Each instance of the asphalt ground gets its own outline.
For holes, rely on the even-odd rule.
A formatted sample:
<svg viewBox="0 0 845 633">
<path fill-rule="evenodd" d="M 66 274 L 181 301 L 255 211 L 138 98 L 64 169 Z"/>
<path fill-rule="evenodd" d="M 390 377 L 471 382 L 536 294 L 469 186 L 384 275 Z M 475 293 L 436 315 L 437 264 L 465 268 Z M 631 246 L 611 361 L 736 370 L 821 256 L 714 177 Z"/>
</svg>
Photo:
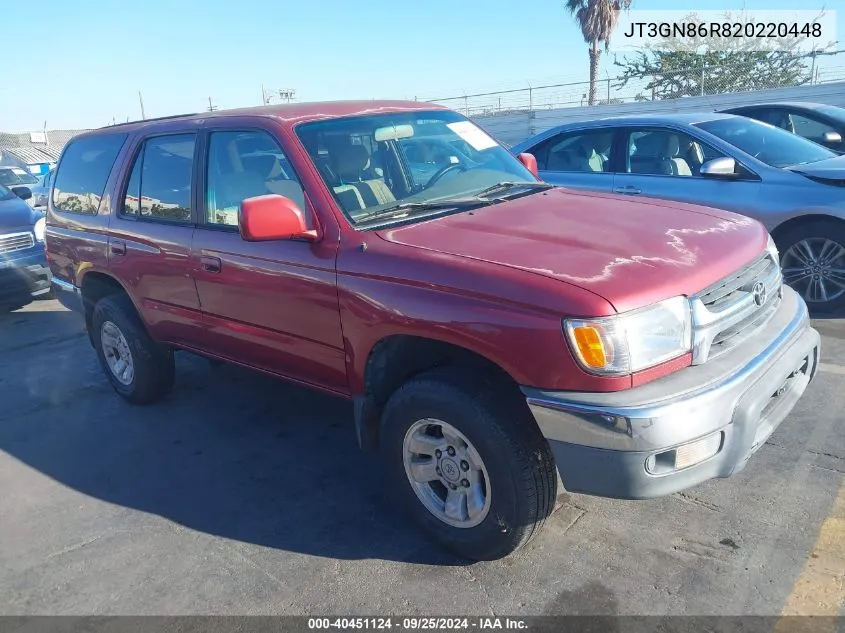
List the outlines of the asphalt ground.
<svg viewBox="0 0 845 633">
<path fill-rule="evenodd" d="M 845 323 L 836 319 L 814 322 L 823 336 L 822 369 L 790 416 L 740 474 L 658 500 L 626 502 L 563 493 L 542 534 L 517 555 L 495 562 L 468 564 L 444 554 L 393 510 L 377 457 L 360 453 L 355 445 L 350 404 L 234 367 L 218 366 L 188 354 L 177 354 L 177 385 L 167 401 L 150 407 L 132 407 L 116 397 L 102 374 L 79 318 L 50 299 L 0 316 L 0 614 L 136 615 L 219 614 L 390 614 L 483 615 L 599 614 L 603 615 L 840 614 L 845 596 L 845 435 L 840 431 L 845 409 Z"/>
</svg>

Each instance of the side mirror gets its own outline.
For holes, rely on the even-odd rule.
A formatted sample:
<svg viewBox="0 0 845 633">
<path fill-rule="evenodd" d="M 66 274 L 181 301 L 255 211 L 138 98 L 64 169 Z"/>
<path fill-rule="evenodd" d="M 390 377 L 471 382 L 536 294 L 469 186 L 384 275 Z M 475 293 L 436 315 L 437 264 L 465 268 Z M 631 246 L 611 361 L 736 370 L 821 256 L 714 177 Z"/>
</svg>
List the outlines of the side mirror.
<svg viewBox="0 0 845 633">
<path fill-rule="evenodd" d="M 539 179 L 539 175 L 538 166 L 536 158 L 532 154 L 528 153 L 520 153 L 517 157 L 521 164 L 529 170 L 535 177 Z"/>
<path fill-rule="evenodd" d="M 838 144 L 842 142 L 842 136 L 837 132 L 833 131 L 829 131 L 824 134 L 823 138 L 825 143 L 834 144 Z"/>
<path fill-rule="evenodd" d="M 23 200 L 27 200 L 32 198 L 32 193 L 31 189 L 25 186 L 19 186 L 15 187 L 11 187 L 11 191 L 21 199 Z"/>
<path fill-rule="evenodd" d="M 308 230 L 303 211 L 290 199 L 277 194 L 271 194 L 246 199 L 241 202 L 239 210 L 239 227 L 242 238 L 247 241 L 261 241 L 303 239 L 313 241 L 319 237 L 316 230 Z"/>
<path fill-rule="evenodd" d="M 720 178 L 733 178 L 737 176 L 736 169 L 736 162 L 733 158 L 725 157 L 720 157 L 706 162 L 702 164 L 699 170 L 700 175 L 704 176 Z"/>
</svg>

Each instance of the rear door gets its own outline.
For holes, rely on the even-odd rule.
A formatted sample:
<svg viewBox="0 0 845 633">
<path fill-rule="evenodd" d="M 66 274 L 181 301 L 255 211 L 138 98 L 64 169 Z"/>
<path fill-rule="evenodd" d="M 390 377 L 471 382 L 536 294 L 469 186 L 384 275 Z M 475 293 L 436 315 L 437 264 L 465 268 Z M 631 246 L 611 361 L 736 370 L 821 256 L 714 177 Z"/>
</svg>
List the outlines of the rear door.
<svg viewBox="0 0 845 633">
<path fill-rule="evenodd" d="M 291 199 L 303 210 L 312 228 L 315 221 L 314 213 L 298 176 L 281 145 L 269 130 L 219 127 L 205 134 L 202 178 L 204 190 L 199 221 L 192 252 L 192 267 L 208 333 L 207 349 L 219 356 L 337 392 L 347 393 L 346 362 L 341 326 L 336 281 L 337 230 L 324 232 L 324 239 L 314 243 L 290 240 L 247 242 L 241 238 L 238 225 L 238 208 L 242 200 L 260 195 L 279 194 Z"/>
<path fill-rule="evenodd" d="M 109 262 L 111 271 L 130 291 L 148 326 L 157 339 L 181 345 L 194 346 L 201 337 L 202 318 L 197 291 L 190 269 L 190 258 L 195 219 L 194 168 L 197 139 L 197 133 L 175 133 L 148 137 L 137 142 L 132 157 L 122 176 L 118 209 L 110 223 Z"/>
<path fill-rule="evenodd" d="M 620 168 L 615 180 L 617 192 L 635 196 L 647 196 L 704 205 L 752 215 L 761 183 L 759 177 L 749 171 L 739 168 L 743 175 L 729 179 L 702 176 L 699 171 L 701 165 L 708 161 L 726 155 L 696 137 L 683 131 L 664 127 L 629 127 L 623 133 L 624 145 L 620 162 Z"/>
<path fill-rule="evenodd" d="M 569 188 L 611 192 L 614 187 L 614 171 L 612 163 L 616 135 L 614 128 L 590 128 L 592 129 L 568 130 L 543 141 L 529 151 L 537 158 L 540 178 L 547 182 Z"/>
</svg>

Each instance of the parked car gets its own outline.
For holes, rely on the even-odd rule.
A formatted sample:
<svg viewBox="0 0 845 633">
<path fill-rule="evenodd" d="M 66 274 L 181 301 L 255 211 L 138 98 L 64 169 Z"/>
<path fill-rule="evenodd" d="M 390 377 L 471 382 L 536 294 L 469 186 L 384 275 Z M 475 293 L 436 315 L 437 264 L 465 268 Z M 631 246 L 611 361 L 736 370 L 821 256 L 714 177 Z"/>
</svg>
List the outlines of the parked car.
<svg viewBox="0 0 845 633">
<path fill-rule="evenodd" d="M 5 310 L 21 307 L 31 302 L 35 297 L 48 294 L 51 286 L 49 268 L 46 260 L 44 242 L 46 218 L 43 212 L 33 210 L 25 201 L 31 196 L 31 192 L 24 186 L 11 189 L 0 184 L 0 309 Z"/>
<path fill-rule="evenodd" d="M 42 209 L 46 210 L 47 202 L 49 195 L 51 180 L 54 173 L 55 169 L 50 169 L 49 171 L 38 178 L 37 184 L 30 187 L 32 194 L 32 206 L 37 209 Z"/>
<path fill-rule="evenodd" d="M 780 252 L 785 281 L 798 291 L 816 314 L 839 312 L 845 305 L 845 158 L 808 140 L 749 118 L 717 113 L 641 115 L 572 123 L 553 128 L 514 146 L 512 151 L 535 154 L 543 180 L 568 187 L 628 195 L 654 197 L 705 205 L 744 214 L 763 222 L 772 234 Z"/>
<path fill-rule="evenodd" d="M 722 110 L 722 112 L 750 117 L 775 126 L 827 147 L 839 153 L 845 152 L 845 109 L 837 106 L 800 102 L 776 102 L 743 106 Z"/>
<path fill-rule="evenodd" d="M 31 192 L 40 184 L 39 179 L 26 169 L 21 167 L 0 166 L 0 184 L 7 188 L 18 187 L 25 187 Z M 35 206 L 35 196 L 32 196 L 27 199 L 29 206 Z"/>
<path fill-rule="evenodd" d="M 80 311 L 103 371 L 116 392 L 131 403 L 152 403 L 164 397 L 174 382 L 174 350 L 186 350 L 253 368 L 352 400 L 358 444 L 371 453 L 384 484 L 419 525 L 452 550 L 469 559 L 499 558 L 527 543 L 553 509 L 557 492 L 555 464 L 568 491 L 632 499 L 660 496 L 739 471 L 791 411 L 819 367 L 819 334 L 810 327 L 804 300 L 782 282 L 774 244 L 760 222 L 731 213 L 692 205 L 571 191 L 538 182 L 532 156 L 515 157 L 464 116 L 432 103 L 364 101 L 273 106 L 115 125 L 71 139 L 60 158 L 48 207 L 47 252 L 57 294 L 65 305 Z M 420 138 L 439 127 L 478 152 L 471 162 L 457 162 L 418 182 L 403 153 L 402 139 Z M 291 169 L 253 171 L 242 156 L 284 155 Z"/>
</svg>

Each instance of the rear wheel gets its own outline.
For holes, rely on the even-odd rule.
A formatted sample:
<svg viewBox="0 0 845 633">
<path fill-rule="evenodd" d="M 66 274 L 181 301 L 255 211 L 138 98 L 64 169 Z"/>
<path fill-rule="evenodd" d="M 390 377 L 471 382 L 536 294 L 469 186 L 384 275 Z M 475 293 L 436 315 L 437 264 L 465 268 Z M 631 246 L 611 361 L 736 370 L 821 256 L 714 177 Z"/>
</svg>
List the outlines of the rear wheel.
<svg viewBox="0 0 845 633">
<path fill-rule="evenodd" d="M 388 469 L 387 474 L 398 500 L 424 530 L 453 553 L 468 559 L 489 560 L 501 558 L 522 547 L 536 534 L 552 511 L 556 497 L 557 477 L 551 450 L 522 402 L 501 395 L 495 384 L 466 379 L 459 373 L 437 371 L 414 378 L 396 391 L 385 407 L 380 447 Z"/>
<path fill-rule="evenodd" d="M 109 295 L 96 303 L 92 317 L 92 339 L 99 360 L 105 374 L 115 391 L 128 401 L 137 404 L 152 403 L 164 397 L 172 387 L 175 369 L 172 351 L 156 343 L 150 338 L 139 319 L 129 298 L 124 295 Z"/>
<path fill-rule="evenodd" d="M 845 308 L 845 224 L 834 220 L 819 219 L 809 221 L 789 229 L 778 239 L 784 281 L 803 297 L 811 312 L 826 313 L 837 311 Z"/>
</svg>

